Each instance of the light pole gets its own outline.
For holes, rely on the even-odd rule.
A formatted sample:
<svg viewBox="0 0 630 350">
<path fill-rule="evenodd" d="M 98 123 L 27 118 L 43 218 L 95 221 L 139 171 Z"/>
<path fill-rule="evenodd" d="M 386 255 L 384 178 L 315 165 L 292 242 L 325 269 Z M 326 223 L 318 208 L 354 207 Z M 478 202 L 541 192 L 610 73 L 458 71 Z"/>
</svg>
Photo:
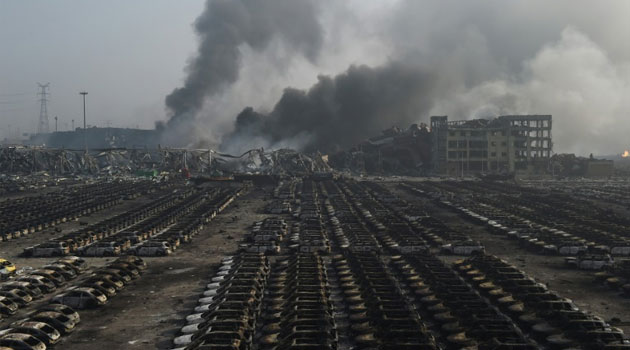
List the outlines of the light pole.
<svg viewBox="0 0 630 350">
<path fill-rule="evenodd" d="M 57 129 L 58 123 L 57 124 L 58 119 L 58 116 L 55 116 L 55 132 L 58 132 L 58 127 Z"/>
<path fill-rule="evenodd" d="M 84 138 L 85 152 L 87 155 L 88 151 L 87 138 L 86 119 L 86 101 L 85 99 L 88 92 L 80 92 L 80 93 L 83 97 L 83 112 L 84 130 L 83 129 Z"/>
</svg>

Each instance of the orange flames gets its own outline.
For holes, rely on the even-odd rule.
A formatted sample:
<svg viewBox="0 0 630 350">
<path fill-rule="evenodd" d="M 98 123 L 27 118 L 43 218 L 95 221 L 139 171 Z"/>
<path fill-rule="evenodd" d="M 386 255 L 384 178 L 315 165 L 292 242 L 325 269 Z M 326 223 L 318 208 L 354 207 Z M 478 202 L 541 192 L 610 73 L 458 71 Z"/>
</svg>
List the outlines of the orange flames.
<svg viewBox="0 0 630 350">
<path fill-rule="evenodd" d="M 626 158 L 630 157 L 630 152 L 629 150 L 625 150 L 622 154 L 621 156 L 624 158 Z"/>
</svg>

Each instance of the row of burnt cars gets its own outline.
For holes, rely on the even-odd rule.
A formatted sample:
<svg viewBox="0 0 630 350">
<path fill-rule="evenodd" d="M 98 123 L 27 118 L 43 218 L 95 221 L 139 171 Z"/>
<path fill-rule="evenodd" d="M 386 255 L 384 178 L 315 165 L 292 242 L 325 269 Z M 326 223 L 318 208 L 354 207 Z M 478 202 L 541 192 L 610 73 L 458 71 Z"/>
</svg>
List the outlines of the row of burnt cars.
<svg viewBox="0 0 630 350">
<path fill-rule="evenodd" d="M 533 339 L 546 348 L 557 349 L 579 348 L 584 349 L 630 349 L 630 343 L 621 330 L 612 326 L 602 318 L 581 310 L 570 300 L 562 297 L 550 290 L 543 284 L 539 283 L 514 266 L 495 256 L 482 254 L 478 254 L 467 259 L 455 262 L 453 266 L 464 279 L 501 310 L 504 314 L 509 316 L 517 325 Z"/>
<path fill-rule="evenodd" d="M 537 348 L 544 347 L 556 349 L 573 348 L 596 349 L 628 348 L 629 344 L 622 332 L 599 318 L 577 309 L 570 300 L 564 299 L 533 280 L 520 271 L 516 274 L 503 275 L 495 280 L 493 275 L 476 275 L 475 283 L 457 276 L 451 268 L 446 267 L 436 258 L 424 251 L 391 257 L 392 270 L 397 270 L 401 275 L 397 280 L 406 282 L 416 296 L 416 308 L 426 319 L 431 320 L 431 327 L 439 326 L 437 341 L 449 348 Z M 472 251 L 473 259 L 486 256 L 480 251 Z M 370 222 L 369 217 L 357 210 L 364 222 Z M 373 234 L 378 235 L 377 226 L 369 225 Z M 347 250 L 346 254 L 366 254 Z M 419 264 L 418 257 L 426 255 L 423 262 Z M 469 267 L 460 267 L 461 261 L 456 267 L 462 271 Z M 432 289 L 433 284 L 439 279 L 444 279 Z M 431 281 L 430 274 L 435 274 L 436 281 Z M 378 213 L 370 207 L 369 213 Z M 367 347 L 380 346 L 370 343 Z M 363 208 L 367 202 L 362 198 Z M 384 250 L 375 250 L 379 255 Z M 499 287 L 493 283 L 504 283 Z M 546 319 L 547 315 L 555 318 Z M 372 342 L 375 337 L 368 337 Z M 419 271 L 423 265 L 425 270 Z M 566 315 L 570 320 L 563 319 Z M 410 294 L 408 289 L 404 294 Z M 427 262 L 430 267 L 427 271 Z"/>
<path fill-rule="evenodd" d="M 53 228 L 58 225 L 101 210 L 115 206 L 125 198 L 132 198 L 153 189 L 155 183 L 148 181 L 133 182 L 129 181 L 114 181 L 71 187 L 41 195 L 6 199 L 0 203 L 0 238 L 4 241 L 13 239 L 47 229 Z"/>
<path fill-rule="evenodd" d="M 347 196 L 342 188 L 343 184 L 339 184 L 332 181 L 327 181 L 321 184 L 321 188 L 322 195 L 326 198 L 324 201 L 324 213 L 330 226 L 334 241 L 339 248 L 344 249 L 350 249 L 354 251 L 380 251 L 381 245 L 374 235 L 361 219 L 360 215 L 356 211 L 353 205 L 353 200 Z"/>
<path fill-rule="evenodd" d="M 351 348 L 390 349 L 511 349 L 537 349 L 536 344 L 523 335 L 515 324 L 489 304 L 450 269 L 429 253 L 428 247 L 441 245 L 425 242 L 423 233 L 433 228 L 437 222 L 419 219 L 413 215 L 414 209 L 402 204 L 392 204 L 395 198 L 383 199 L 389 192 L 382 188 L 375 188 L 373 199 L 366 191 L 371 185 L 364 183 L 346 183 L 339 185 L 345 196 L 337 195 L 335 213 L 343 213 L 343 223 L 353 223 L 354 241 L 345 248 L 343 253 L 332 257 L 344 298 L 344 311 L 350 323 Z M 365 243 L 366 249 L 352 249 L 355 242 Z M 334 193 L 334 184 L 330 184 L 328 193 Z M 480 252 L 469 250 L 468 254 Z M 450 327 L 440 328 L 444 323 Z M 382 205 L 388 202 L 393 205 Z"/>
<path fill-rule="evenodd" d="M 399 282 L 376 252 L 354 252 L 348 249 L 345 254 L 339 254 L 332 257 L 334 269 L 339 278 L 344 304 L 343 312 L 347 314 L 347 320 L 349 324 L 350 344 L 352 348 L 365 349 L 402 349 L 440 349 L 433 333 L 401 288 Z"/>
<path fill-rule="evenodd" d="M 268 257 L 261 253 L 250 253 L 242 252 L 234 256 L 226 257 L 222 260 L 219 268 L 213 273 L 205 289 L 199 297 L 197 305 L 191 314 L 185 318 L 186 325 L 181 328 L 179 335 L 174 340 L 175 349 L 184 350 L 220 349 L 247 350 L 251 349 L 259 322 L 261 322 L 262 300 L 268 281 L 270 269 Z"/>
<path fill-rule="evenodd" d="M 239 248 L 244 251 L 251 253 L 265 253 L 276 254 L 281 252 L 281 245 L 285 237 L 290 229 L 284 219 L 277 217 L 270 217 L 257 222 L 254 222 L 251 228 L 250 233 L 246 238 L 244 242 L 239 245 Z"/>
<path fill-rule="evenodd" d="M 102 267 L 95 269 L 87 278 L 79 280 L 77 284 L 65 290 L 51 299 L 51 303 L 57 303 L 66 305 L 76 309 L 82 309 L 95 308 L 104 305 L 134 280 L 138 279 L 146 268 L 146 263 L 140 258 L 133 256 L 123 256 L 106 264 Z"/>
<path fill-rule="evenodd" d="M 179 350 L 216 349 L 238 349 L 242 350 L 255 349 L 267 350 L 296 349 L 337 349 L 337 336 L 325 267 L 322 258 L 316 253 L 298 253 L 280 256 L 272 265 L 263 254 L 242 252 L 232 257 L 225 257 L 200 297 L 193 313 L 186 317 L 186 325 L 182 327 L 174 341 L 175 348 Z"/>
<path fill-rule="evenodd" d="M 402 199 L 380 184 L 373 182 L 362 182 L 354 184 L 355 192 L 362 193 L 362 208 L 366 209 L 369 213 L 368 221 L 376 228 L 385 234 L 383 238 L 388 246 L 401 253 L 418 251 L 422 252 L 430 248 L 437 248 L 443 254 L 468 255 L 474 252 L 482 252 L 485 248 L 481 242 L 472 240 L 467 234 L 449 227 L 442 221 L 430 215 L 424 208 L 413 205 Z"/>
<path fill-rule="evenodd" d="M 342 247 L 351 247 L 355 250 L 371 251 L 385 249 L 389 252 L 396 253 L 423 252 L 435 247 L 446 254 L 468 255 L 476 251 L 483 251 L 484 247 L 480 242 L 471 240 L 469 236 L 450 228 L 443 222 L 427 214 L 424 210 L 406 202 L 381 185 L 371 182 L 359 182 L 351 181 L 335 182 L 329 181 L 322 184 L 326 199 L 324 205 L 336 238 Z M 367 231 L 374 231 L 376 235 L 372 235 Z"/>
<path fill-rule="evenodd" d="M 556 207 L 565 207 L 559 211 L 549 207 L 550 198 L 544 198 L 539 202 L 523 198 L 517 194 L 512 194 L 508 197 L 495 198 L 489 194 L 483 194 L 486 185 L 474 183 L 453 184 L 441 183 L 415 183 L 402 185 L 410 192 L 431 198 L 440 205 L 456 212 L 465 218 L 486 226 L 490 233 L 518 241 L 521 246 L 534 252 L 542 254 L 572 256 L 587 254 L 595 255 L 608 254 L 615 256 L 630 256 L 630 238 L 624 235 L 628 227 L 617 224 L 609 225 L 577 218 L 589 209 L 581 207 L 580 214 L 575 213 L 569 214 L 571 207 L 576 208 L 575 204 L 552 203 Z M 474 196 L 468 193 L 472 189 Z M 480 189 L 475 188 L 482 185 Z"/>
<path fill-rule="evenodd" d="M 44 175 L 42 176 L 33 175 L 27 176 L 12 175 L 0 174 L 0 196 L 18 193 L 30 193 L 43 190 L 47 188 L 55 188 L 58 186 L 63 186 L 72 185 L 78 183 L 80 179 L 72 178 L 53 178 Z"/>
<path fill-rule="evenodd" d="M 293 226 L 292 234 L 290 240 L 290 247 L 301 252 L 316 252 L 327 253 L 331 251 L 331 244 L 328 235 L 327 227 L 323 215 L 321 204 L 322 189 L 320 191 L 320 183 L 311 180 L 305 179 L 302 183 L 300 194 L 300 201 L 298 210 L 293 214 L 296 221 Z"/>
<path fill-rule="evenodd" d="M 74 330 L 80 319 L 79 315 L 75 310 L 101 306 L 133 280 L 139 277 L 141 272 L 147 266 L 140 258 L 128 256 L 120 258 L 93 271 L 86 277 L 87 263 L 79 257 L 72 256 L 62 258 L 39 269 L 20 275 L 1 284 L 0 313 L 3 317 L 13 318 L 19 308 L 25 307 L 43 298 L 48 297 L 36 310 L 28 313 L 26 317 L 14 320 L 6 327 L 0 330 L 0 349 L 11 349 L 44 350 L 60 341 L 62 336 L 69 334 Z M 76 278 L 78 282 L 68 288 L 68 283 Z M 63 288 L 62 293 L 49 297 L 52 293 Z"/>
<path fill-rule="evenodd" d="M 76 231 L 71 232 L 38 245 L 26 248 L 23 255 L 37 257 L 76 254 L 84 256 L 116 256 L 125 252 L 141 256 L 163 256 L 171 254 L 180 244 L 188 242 L 210 221 L 230 204 L 240 193 L 240 189 L 216 189 L 205 191 L 199 191 L 192 189 L 182 189 L 162 196 L 149 203 Z"/>
<path fill-rule="evenodd" d="M 38 269 L 26 270 L 22 274 L 16 275 L 1 283 L 0 284 L 0 317 L 8 317 L 14 314 L 21 308 L 28 306 L 32 302 L 45 296 L 57 290 L 57 288 L 64 286 L 66 282 L 74 279 L 86 269 L 86 264 L 83 259 L 76 257 L 65 257 L 44 266 Z"/>
<path fill-rule="evenodd" d="M 598 284 L 604 285 L 614 290 L 620 291 L 624 297 L 630 297 L 630 259 L 622 259 L 614 262 L 614 264 L 605 266 L 602 271 L 596 272 L 593 281 Z"/>
<path fill-rule="evenodd" d="M 275 261 L 272 267 L 268 281 L 265 296 L 262 302 L 262 311 L 255 340 L 260 350 L 306 349 L 336 349 L 338 344 L 338 333 L 334 317 L 334 309 L 329 286 L 327 270 L 322 256 L 315 252 L 295 252 L 281 257 Z"/>
<path fill-rule="evenodd" d="M 266 211 L 271 214 L 289 214 L 293 213 L 295 206 L 296 192 L 298 192 L 301 183 L 298 179 L 292 178 L 292 179 L 280 181 L 273 191 L 273 200 L 266 206 Z"/>
<path fill-rule="evenodd" d="M 286 237 L 286 248 L 301 252 L 330 252 L 331 248 L 327 233 L 326 224 L 322 216 L 318 186 L 315 182 L 305 179 L 300 185 L 297 194 L 299 198 L 296 209 L 292 214 L 294 221 L 291 225 L 281 217 L 270 217 L 253 224 L 250 234 L 245 242 L 241 244 L 241 248 L 249 252 L 261 252 L 280 253 L 282 244 Z M 290 193 L 294 194 L 293 186 Z"/>
<path fill-rule="evenodd" d="M 626 181 L 615 181 L 589 180 L 581 179 L 583 180 L 559 181 L 525 181 L 524 185 L 535 189 L 542 188 L 559 192 L 563 192 L 570 195 L 591 200 L 609 203 L 621 206 L 630 209 L 630 182 Z"/>
</svg>

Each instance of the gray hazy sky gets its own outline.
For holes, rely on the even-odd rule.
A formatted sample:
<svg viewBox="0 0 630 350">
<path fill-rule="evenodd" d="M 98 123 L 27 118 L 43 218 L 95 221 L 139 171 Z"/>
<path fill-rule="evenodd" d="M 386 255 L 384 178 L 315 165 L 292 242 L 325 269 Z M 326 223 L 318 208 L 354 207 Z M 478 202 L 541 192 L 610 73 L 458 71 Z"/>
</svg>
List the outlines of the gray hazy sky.
<svg viewBox="0 0 630 350">
<path fill-rule="evenodd" d="M 64 130 L 75 119 L 76 127 L 82 117 L 81 90 L 87 90 L 88 124 L 104 125 L 108 120 L 115 126 L 136 126 L 153 128 L 155 120 L 164 118 L 164 97 L 183 80 L 186 61 L 196 51 L 196 39 L 192 27 L 193 22 L 203 9 L 204 0 L 110 0 L 106 1 L 84 0 L 58 0 L 52 1 L 30 0 L 0 0 L 0 131 L 0 137 L 6 136 L 10 124 L 15 134 L 18 126 L 23 133 L 36 130 L 39 113 L 37 98 L 37 82 L 51 82 L 49 107 L 50 127 L 54 128 L 54 116 L 59 116 L 59 129 Z"/>
</svg>

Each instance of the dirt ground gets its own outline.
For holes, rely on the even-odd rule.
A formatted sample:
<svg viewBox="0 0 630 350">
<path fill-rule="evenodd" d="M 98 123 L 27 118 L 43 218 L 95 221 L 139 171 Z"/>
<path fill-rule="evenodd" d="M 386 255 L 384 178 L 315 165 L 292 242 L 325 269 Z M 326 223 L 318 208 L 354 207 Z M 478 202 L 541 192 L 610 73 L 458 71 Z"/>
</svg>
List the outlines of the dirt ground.
<svg viewBox="0 0 630 350">
<path fill-rule="evenodd" d="M 516 242 L 503 237 L 490 234 L 483 226 L 474 224 L 451 212 L 433 205 L 430 201 L 419 198 L 399 189 L 394 184 L 388 187 L 396 192 L 401 197 L 411 202 L 420 202 L 425 205 L 432 215 L 442 220 L 452 227 L 467 233 L 474 240 L 481 241 L 484 245 L 487 253 L 498 256 L 516 266 L 538 281 L 547 284 L 548 288 L 565 297 L 572 299 L 577 306 L 609 321 L 614 318 L 622 321 L 615 325 L 624 330 L 626 334 L 630 334 L 630 298 L 625 298 L 618 292 L 593 282 L 594 272 L 566 268 L 564 264 L 564 258 L 560 256 L 549 256 L 532 253 L 520 246 Z M 444 261 L 450 262 L 463 257 L 443 256 Z"/>
</svg>

